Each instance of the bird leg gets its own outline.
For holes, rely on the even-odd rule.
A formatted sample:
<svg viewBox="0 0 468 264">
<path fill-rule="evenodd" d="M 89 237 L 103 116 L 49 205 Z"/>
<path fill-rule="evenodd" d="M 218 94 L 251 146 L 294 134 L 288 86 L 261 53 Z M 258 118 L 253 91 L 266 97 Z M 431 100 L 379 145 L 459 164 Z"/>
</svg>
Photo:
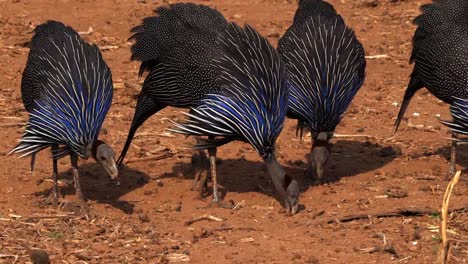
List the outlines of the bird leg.
<svg viewBox="0 0 468 264">
<path fill-rule="evenodd" d="M 219 197 L 218 188 L 217 178 L 216 169 L 216 155 L 217 149 L 215 148 L 211 148 L 209 149 L 208 149 L 210 165 L 210 169 L 212 179 L 213 197 L 213 202 L 217 203 L 217 202 L 221 201 Z"/>
<path fill-rule="evenodd" d="M 207 176 L 209 165 L 209 161 L 205 154 L 203 150 L 200 150 L 198 155 L 194 154 L 192 157 L 192 169 L 194 172 L 194 181 L 193 185 L 191 189 L 194 190 L 198 190 L 200 200 L 202 198 L 203 198 L 207 191 L 207 187 L 208 175 Z"/>
<path fill-rule="evenodd" d="M 36 153 L 33 153 L 31 156 L 31 161 L 30 165 L 31 171 L 31 176 L 34 176 L 34 170 L 36 157 Z"/>
<path fill-rule="evenodd" d="M 53 176 L 52 174 L 53 180 L 53 186 L 49 195 L 45 202 L 47 203 L 45 204 L 51 204 L 56 207 L 59 203 L 59 201 L 63 198 L 60 192 L 59 193 L 58 182 L 58 164 L 57 159 L 53 158 Z M 52 151 L 52 153 L 58 149 L 58 145 L 55 145 L 51 147 Z"/>
<path fill-rule="evenodd" d="M 81 189 L 79 173 L 78 168 L 78 155 L 75 153 L 71 153 L 70 155 L 72 167 L 74 182 L 76 193 L 76 195 L 79 201 L 79 205 L 86 218 L 89 219 L 91 216 L 91 211 L 84 198 L 84 196 Z"/>
<path fill-rule="evenodd" d="M 458 135 L 458 133 L 452 131 L 452 138 L 455 140 L 452 140 L 451 145 L 450 165 L 449 171 L 447 175 L 446 180 L 448 180 L 452 178 L 455 175 L 456 171 L 456 150 Z"/>
<path fill-rule="evenodd" d="M 193 154 L 191 160 L 192 170 L 194 174 L 194 181 L 193 185 L 191 189 L 194 190 L 198 190 L 199 194 L 199 198 L 203 198 L 207 190 L 207 185 L 208 177 L 207 173 L 209 166 L 209 162 L 204 151 L 205 150 L 199 150 L 199 154 Z M 196 142 L 198 145 L 201 141 L 199 136 L 196 136 Z"/>
<path fill-rule="evenodd" d="M 212 181 L 213 194 L 213 198 L 212 202 L 208 205 L 208 207 L 212 207 L 214 206 L 222 208 L 231 209 L 233 208 L 233 205 L 222 201 L 219 195 L 218 188 L 218 184 L 216 170 L 216 155 L 217 149 L 215 148 L 210 148 L 208 149 L 210 165 L 210 169 Z"/>
</svg>

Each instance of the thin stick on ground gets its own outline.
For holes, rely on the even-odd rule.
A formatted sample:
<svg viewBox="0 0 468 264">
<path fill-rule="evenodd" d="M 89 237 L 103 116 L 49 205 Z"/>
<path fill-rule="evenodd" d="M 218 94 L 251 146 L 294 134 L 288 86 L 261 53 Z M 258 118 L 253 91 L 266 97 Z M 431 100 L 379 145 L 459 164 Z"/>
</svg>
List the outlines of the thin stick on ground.
<svg viewBox="0 0 468 264">
<path fill-rule="evenodd" d="M 335 134 L 334 133 L 333 138 L 357 138 L 361 137 L 370 138 L 375 138 L 374 136 L 362 134 Z"/>
<path fill-rule="evenodd" d="M 439 231 L 440 232 L 441 242 L 439 249 L 438 259 L 438 263 L 442 264 L 446 264 L 448 259 L 450 245 L 447 236 L 447 230 L 448 218 L 449 208 L 448 210 L 451 195 L 455 186 L 459 180 L 461 175 L 461 171 L 458 171 L 448 185 L 446 191 L 444 195 L 443 202 L 441 210 L 441 219 Z"/>
<path fill-rule="evenodd" d="M 185 222 L 186 227 L 187 226 L 199 221 L 206 220 L 216 221 L 219 222 L 224 221 L 224 219 L 220 218 L 210 215 L 204 214 L 204 215 L 191 219 Z"/>
<path fill-rule="evenodd" d="M 437 209 L 426 208 L 420 208 L 413 207 L 409 208 L 399 208 L 395 210 L 364 214 L 349 215 L 341 217 L 337 217 L 323 221 L 319 221 L 319 223 L 325 223 L 329 224 L 336 223 L 341 223 L 372 218 L 387 217 L 394 217 L 415 216 L 432 215 L 440 213 Z M 448 210 L 448 213 L 457 212 L 462 212 L 468 210 L 467 206 L 466 207 L 459 208 Z"/>
</svg>

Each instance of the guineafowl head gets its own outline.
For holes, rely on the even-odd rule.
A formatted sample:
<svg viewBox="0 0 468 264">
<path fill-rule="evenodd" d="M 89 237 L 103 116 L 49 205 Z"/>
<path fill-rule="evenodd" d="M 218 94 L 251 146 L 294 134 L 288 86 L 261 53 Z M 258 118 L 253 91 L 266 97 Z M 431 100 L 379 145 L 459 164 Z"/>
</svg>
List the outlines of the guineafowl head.
<svg viewBox="0 0 468 264">
<path fill-rule="evenodd" d="M 119 171 L 118 170 L 116 163 L 115 157 L 116 153 L 115 152 L 111 146 L 102 141 L 98 140 L 93 144 L 92 151 L 92 156 L 106 171 L 111 178 L 112 179 L 116 179 L 118 176 Z"/>
</svg>

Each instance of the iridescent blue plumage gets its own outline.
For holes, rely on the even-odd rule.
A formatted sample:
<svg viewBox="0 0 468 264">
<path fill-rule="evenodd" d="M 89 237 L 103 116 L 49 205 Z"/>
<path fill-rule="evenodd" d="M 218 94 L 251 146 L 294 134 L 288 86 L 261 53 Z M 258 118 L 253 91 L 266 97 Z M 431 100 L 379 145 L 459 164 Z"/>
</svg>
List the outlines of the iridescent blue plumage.
<svg viewBox="0 0 468 264">
<path fill-rule="evenodd" d="M 107 113 L 111 105 L 113 93 L 113 84 L 110 70 L 105 63 L 97 46 L 88 44 L 71 28 L 59 22 L 50 21 L 35 28 L 35 34 L 31 42 L 31 47 L 26 67 L 23 73 L 21 87 L 23 102 L 29 114 L 29 120 L 25 131 L 19 143 L 10 153 L 19 153 L 22 157 L 31 155 L 31 170 L 33 170 L 36 153 L 51 146 L 53 157 L 53 177 L 54 185 L 50 197 L 53 203 L 58 203 L 60 196 L 57 180 L 58 176 L 57 160 L 68 154 L 70 155 L 76 193 L 84 212 L 89 216 L 89 210 L 81 190 L 77 163 L 78 157 L 87 158 L 93 158 L 104 167 L 112 178 L 116 178 L 118 174 L 115 158 L 115 153 L 110 146 L 99 140 L 98 136 Z"/>
<path fill-rule="evenodd" d="M 298 130 L 302 131 L 305 127 L 311 131 L 314 142 L 311 155 L 311 166 L 316 168 L 317 179 L 321 178 L 324 166 L 330 154 L 329 140 L 351 102 L 364 82 L 366 65 L 363 47 L 356 37 L 353 30 L 347 27 L 332 5 L 322 0 L 300 0 L 298 8 L 295 15 L 293 24 L 279 41 L 278 50 L 287 67 L 289 75 L 290 93 L 288 117 L 298 119 Z"/>
<path fill-rule="evenodd" d="M 210 155 L 211 174 L 213 179 L 214 201 L 218 203 L 215 154 L 216 156 L 216 147 L 234 140 L 241 140 L 250 143 L 262 157 L 271 176 L 274 184 L 288 212 L 296 213 L 298 209 L 299 186 L 296 180 L 288 176 L 277 161 L 275 155 L 275 143 L 277 138 L 282 130 L 288 107 L 288 97 L 289 91 L 286 78 L 286 70 L 276 50 L 257 32 L 247 24 L 243 29 L 231 22 L 226 31 L 218 37 L 218 44 L 223 52 L 221 56 L 214 59 L 213 64 L 217 71 L 217 81 L 219 85 L 219 90 L 206 95 L 197 107 L 192 108 L 187 122 L 180 124 L 175 123 L 175 127 L 172 131 L 188 135 L 208 136 L 208 140 L 198 143 L 194 148 L 207 148 Z"/>
<path fill-rule="evenodd" d="M 333 7 L 327 3 L 320 0 L 307 0 L 300 3 L 309 9 L 300 6 L 296 14 L 295 22 L 280 40 L 278 49 L 287 66 L 290 77 L 290 115 L 300 120 L 315 134 L 322 132 L 333 132 L 364 81 L 365 60 L 363 47 L 356 38 L 353 31 L 346 27 L 341 17 L 333 11 Z M 309 17 L 305 17 L 305 10 L 309 11 Z"/>
<path fill-rule="evenodd" d="M 216 60 L 215 64 L 219 72 L 218 81 L 221 87 L 219 94 L 208 94 L 198 107 L 192 109 L 187 123 L 177 125 L 174 131 L 186 134 L 204 136 L 221 136 L 223 139 L 209 141 L 194 147 L 205 148 L 211 144 L 215 146 L 226 143 L 231 140 L 239 139 L 250 143 L 263 156 L 273 153 L 275 142 L 283 127 L 288 105 L 288 90 L 285 77 L 285 69 L 278 56 L 270 44 L 248 25 L 243 29 L 231 23 L 228 32 L 218 41 L 225 51 L 225 55 Z"/>
<path fill-rule="evenodd" d="M 96 46 L 85 43 L 77 33 L 57 22 L 49 22 L 38 27 L 36 31 L 24 76 L 22 85 L 31 87 L 38 86 L 37 96 L 29 103 L 30 119 L 19 145 L 12 150 L 24 156 L 30 155 L 50 146 L 57 144 L 62 146 L 58 152 L 54 153 L 54 158 L 59 158 L 73 151 L 82 157 L 86 157 L 86 147 L 96 141 L 103 122 L 112 102 L 113 86 L 110 70 L 102 59 L 102 55 Z M 45 31 L 52 34 L 43 37 Z M 23 90 L 28 90 L 25 86 Z"/>
</svg>

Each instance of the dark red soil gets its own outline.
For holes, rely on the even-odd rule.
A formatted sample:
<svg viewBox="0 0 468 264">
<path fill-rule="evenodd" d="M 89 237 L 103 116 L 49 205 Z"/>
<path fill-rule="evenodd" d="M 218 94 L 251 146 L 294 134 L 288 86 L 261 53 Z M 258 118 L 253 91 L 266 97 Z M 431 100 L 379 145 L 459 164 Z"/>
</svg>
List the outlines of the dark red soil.
<svg viewBox="0 0 468 264">
<path fill-rule="evenodd" d="M 291 218 L 282 214 L 272 184 L 257 154 L 248 144 L 233 143 L 219 149 L 218 154 L 222 161 L 219 167 L 220 182 L 228 191 L 224 200 L 244 204 L 238 211 L 205 207 L 211 198 L 198 199 L 196 191 L 191 191 L 192 177 L 189 172 L 191 152 L 180 148 L 193 140 L 167 134 L 168 118 L 181 118 L 180 109 L 168 108 L 148 120 L 140 130 L 126 159 L 133 160 L 121 173 L 121 186 L 113 185 L 102 170 L 91 161 L 81 161 L 82 184 L 90 206 L 100 215 L 90 222 L 78 217 L 59 219 L 24 219 L 31 216 L 65 214 L 40 203 L 51 187 L 50 180 L 38 185 L 37 181 L 51 178 L 50 153 L 45 152 L 39 155 L 34 176 L 29 172 L 29 160 L 5 155 L 16 143 L 25 128 L 7 125 L 27 121 L 27 114 L 23 108 L 20 92 L 21 75 L 28 55 L 27 43 L 35 26 L 49 19 L 60 20 L 80 31 L 95 30 L 86 39 L 104 48 L 103 54 L 112 71 L 116 89 L 113 106 L 108 114 L 102 137 L 119 152 L 123 145 L 141 84 L 137 79 L 138 63 L 130 61 L 129 30 L 160 5 L 175 1 L 57 0 L 0 0 L 0 117 L 1 121 L 0 164 L 0 263 L 15 263 L 14 257 L 2 257 L 1 253 L 18 256 L 17 264 L 29 261 L 25 249 L 15 243 L 21 241 L 47 251 L 53 263 L 160 263 L 185 260 L 194 263 L 394 263 L 435 263 L 440 235 L 430 227 L 438 227 L 438 215 L 412 216 L 364 219 L 338 224 L 325 221 L 353 214 L 372 214 L 413 207 L 439 209 L 447 182 L 443 180 L 448 170 L 449 142 L 444 138 L 450 135 L 448 129 L 440 124 L 436 115 L 449 120 L 448 106 L 440 102 L 426 91 L 419 92 L 412 101 L 398 134 L 391 141 L 392 127 L 412 66 L 408 64 L 414 27 L 411 22 L 418 13 L 420 2 L 415 0 L 331 1 L 355 31 L 365 47 L 367 56 L 382 55 L 386 57 L 367 60 L 367 79 L 336 132 L 340 134 L 367 134 L 375 138 L 334 138 L 333 154 L 326 173 L 341 180 L 321 186 L 310 186 L 305 178 L 300 212 Z M 290 24 L 297 4 L 291 0 L 215 1 L 193 1 L 217 8 L 230 20 L 252 25 L 276 45 L 278 38 Z M 290 175 L 303 178 L 311 142 L 295 139 L 295 122 L 288 120 L 283 133 L 277 143 L 279 159 Z M 467 212 L 456 212 L 448 228 L 456 234 L 451 237 L 468 240 Z M 450 208 L 467 207 L 468 184 L 465 177 L 455 188 Z M 468 249 L 460 243 L 454 243 L 451 263 L 467 263 Z M 221 222 L 201 221 L 186 227 L 185 221 L 205 214 L 221 218 Z M 383 234 L 397 253 L 381 251 L 370 253 L 365 249 L 385 246 L 379 234 Z M 71 180 L 69 159 L 59 161 L 60 178 Z M 467 147 L 459 149 L 458 168 L 466 168 Z M 62 187 L 66 199 L 75 200 L 73 186 Z M 386 153 L 389 146 L 398 153 Z M 148 159 L 164 155 L 164 160 Z"/>
</svg>

